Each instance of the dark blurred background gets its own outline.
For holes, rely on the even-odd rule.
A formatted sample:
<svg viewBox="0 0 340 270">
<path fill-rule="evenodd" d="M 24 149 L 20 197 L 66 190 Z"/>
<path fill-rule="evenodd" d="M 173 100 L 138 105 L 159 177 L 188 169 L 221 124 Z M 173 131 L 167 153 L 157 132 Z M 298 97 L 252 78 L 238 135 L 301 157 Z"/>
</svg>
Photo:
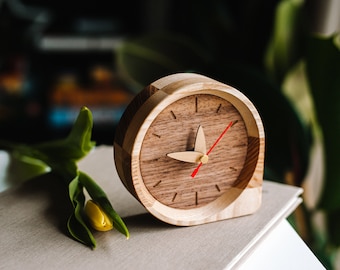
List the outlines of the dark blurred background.
<svg viewBox="0 0 340 270">
<path fill-rule="evenodd" d="M 114 61 L 114 50 L 125 37 L 140 34 L 144 31 L 143 18 L 145 11 L 140 1 L 108 1 L 104 0 L 90 1 L 75 1 L 11 0 L 9 1 L 0 1 L 0 138 L 24 142 L 35 142 L 64 136 L 74 121 L 82 105 L 86 105 L 92 110 L 95 125 L 93 137 L 100 143 L 112 143 L 114 127 L 132 94 L 127 85 L 119 79 L 115 72 Z"/>
<path fill-rule="evenodd" d="M 262 57 L 272 29 L 274 15 L 258 16 L 252 19 L 253 14 L 262 14 L 253 10 L 265 10 L 265 14 L 272 14 L 279 0 L 255 1 L 246 0 L 240 1 L 168 1 L 146 0 L 113 1 L 107 0 L 85 1 L 0 0 L 0 139 L 8 139 L 21 142 L 36 142 L 65 136 L 77 115 L 81 106 L 85 105 L 90 108 L 94 116 L 93 139 L 100 143 L 112 144 L 114 129 L 125 107 L 134 95 L 136 91 L 117 74 L 115 64 L 115 50 L 126 38 L 157 32 L 166 32 L 177 33 L 200 41 L 205 48 L 214 52 L 216 46 L 225 46 L 230 37 L 240 38 L 234 47 L 218 50 L 231 53 L 240 62 L 246 62 L 256 66 L 262 66 Z M 242 42 L 243 36 L 257 41 L 250 45 L 246 42 Z M 213 35 L 219 31 L 227 34 L 221 36 Z"/>
</svg>

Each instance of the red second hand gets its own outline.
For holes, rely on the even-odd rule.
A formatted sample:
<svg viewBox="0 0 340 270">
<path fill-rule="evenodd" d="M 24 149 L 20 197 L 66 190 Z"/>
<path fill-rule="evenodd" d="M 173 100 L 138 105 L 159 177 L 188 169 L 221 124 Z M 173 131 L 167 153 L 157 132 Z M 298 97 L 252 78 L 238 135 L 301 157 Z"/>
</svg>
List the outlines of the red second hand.
<svg viewBox="0 0 340 270">
<path fill-rule="evenodd" d="M 229 124 L 220 135 L 211 147 L 206 154 L 207 155 L 209 155 L 214 148 L 222 138 L 228 130 L 233 124 L 232 120 Z M 193 178 L 195 177 L 198 172 L 200 168 L 203 164 L 201 161 L 199 164 L 192 173 L 191 176 Z"/>
</svg>

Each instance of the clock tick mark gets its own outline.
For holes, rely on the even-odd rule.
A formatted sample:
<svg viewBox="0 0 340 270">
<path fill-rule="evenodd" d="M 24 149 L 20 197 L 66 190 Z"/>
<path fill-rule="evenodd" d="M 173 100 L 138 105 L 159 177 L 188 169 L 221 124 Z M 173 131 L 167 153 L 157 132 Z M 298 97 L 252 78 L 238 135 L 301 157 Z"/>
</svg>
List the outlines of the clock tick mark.
<svg viewBox="0 0 340 270">
<path fill-rule="evenodd" d="M 239 148 L 241 147 L 245 147 L 248 145 L 245 143 L 241 143 L 243 144 L 237 144 L 231 147 Z"/>
<path fill-rule="evenodd" d="M 198 99 L 199 98 L 195 97 L 195 111 L 197 114 L 198 110 Z"/>
<path fill-rule="evenodd" d="M 232 125 L 233 127 L 237 122 L 238 124 L 238 120 L 235 120 Z"/>
<path fill-rule="evenodd" d="M 221 191 L 219 186 L 216 184 L 215 186 L 218 192 L 220 192 Z"/>
<path fill-rule="evenodd" d="M 173 118 L 176 119 L 177 119 L 177 118 L 174 112 L 171 110 L 170 112 Z"/>
<path fill-rule="evenodd" d="M 217 107 L 216 113 L 220 113 L 219 112 L 222 106 L 222 104 L 219 104 L 218 109 Z"/>
<path fill-rule="evenodd" d="M 178 193 L 176 192 L 173 197 L 172 200 L 172 202 L 174 202 L 176 198 Z"/>
<path fill-rule="evenodd" d="M 158 186 L 162 181 L 160 180 L 154 185 L 153 186 L 154 188 Z"/>
<path fill-rule="evenodd" d="M 195 192 L 195 204 L 198 205 L 198 192 Z"/>
<path fill-rule="evenodd" d="M 229 167 L 229 169 L 231 169 L 232 171 L 236 171 L 238 170 L 234 167 Z"/>
<path fill-rule="evenodd" d="M 152 133 L 152 135 L 158 138 L 161 138 L 161 136 L 155 133 Z"/>
</svg>

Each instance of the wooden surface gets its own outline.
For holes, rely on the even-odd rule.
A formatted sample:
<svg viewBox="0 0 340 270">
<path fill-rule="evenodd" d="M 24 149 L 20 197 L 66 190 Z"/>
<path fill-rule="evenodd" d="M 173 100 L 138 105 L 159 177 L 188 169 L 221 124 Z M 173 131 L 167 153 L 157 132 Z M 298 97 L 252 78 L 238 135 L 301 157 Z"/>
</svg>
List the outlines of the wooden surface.
<svg viewBox="0 0 340 270">
<path fill-rule="evenodd" d="M 90 175 L 103 187 L 117 212 L 122 215 L 130 231 L 131 238 L 127 241 L 122 235 L 115 231 L 105 232 L 94 232 L 97 240 L 97 249 L 93 251 L 69 238 L 65 234 L 65 229 L 67 208 L 65 204 L 68 200 L 65 189 L 56 179 L 46 178 L 39 178 L 16 188 L 0 193 L 0 241 L 1 245 L 0 254 L 0 269 L 157 269 L 231 269 L 243 261 L 265 234 L 292 211 L 300 201 L 297 197 L 303 192 L 300 188 L 264 181 L 263 188 L 263 203 L 260 209 L 255 214 L 238 218 L 190 227 L 178 227 L 167 224 L 156 219 L 146 211 L 132 195 L 128 193 L 119 180 L 113 164 L 112 147 L 101 146 L 81 161 L 79 167 Z"/>
<path fill-rule="evenodd" d="M 263 174 L 264 148 L 264 133 L 262 123 L 259 115 L 252 103 L 240 92 L 229 86 L 198 74 L 183 73 L 171 75 L 160 79 L 144 89 L 132 102 L 128 107 L 116 131 L 115 145 L 116 166 L 119 174 L 128 190 L 153 214 L 160 219 L 169 223 L 179 225 L 194 225 L 252 213 L 258 209 L 261 203 L 261 190 Z M 197 166 L 187 162 L 182 162 L 169 158 L 167 154 L 176 151 L 189 151 L 194 149 L 196 133 L 199 126 L 203 126 L 206 134 L 207 143 L 210 148 L 229 123 L 233 124 L 222 142 L 213 150 L 208 163 L 201 166 L 194 179 L 190 177 Z"/>
</svg>

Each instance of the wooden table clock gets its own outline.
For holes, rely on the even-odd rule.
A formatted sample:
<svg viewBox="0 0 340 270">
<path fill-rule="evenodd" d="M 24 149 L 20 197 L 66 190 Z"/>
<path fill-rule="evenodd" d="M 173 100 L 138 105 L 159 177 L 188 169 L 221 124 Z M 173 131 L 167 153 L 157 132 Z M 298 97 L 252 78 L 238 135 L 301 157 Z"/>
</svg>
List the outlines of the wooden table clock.
<svg viewBox="0 0 340 270">
<path fill-rule="evenodd" d="M 264 157 L 264 131 L 261 119 L 256 109 L 249 99 L 236 89 L 204 76 L 191 73 L 180 73 L 164 77 L 152 83 L 139 93 L 128 106 L 118 125 L 114 142 L 114 158 L 118 174 L 125 186 L 144 206 L 153 215 L 166 223 L 182 226 L 196 225 L 254 213 L 261 206 Z"/>
</svg>

